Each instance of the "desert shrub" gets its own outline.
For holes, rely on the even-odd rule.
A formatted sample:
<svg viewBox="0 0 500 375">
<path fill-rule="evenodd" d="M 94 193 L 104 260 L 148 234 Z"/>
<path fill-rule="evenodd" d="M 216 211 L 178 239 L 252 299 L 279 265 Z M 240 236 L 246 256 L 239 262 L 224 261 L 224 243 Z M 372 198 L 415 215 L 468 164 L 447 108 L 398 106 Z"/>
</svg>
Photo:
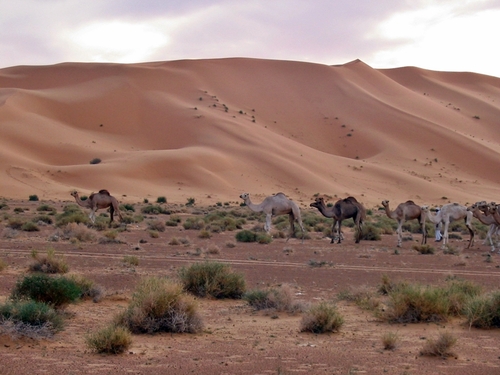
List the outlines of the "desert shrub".
<svg viewBox="0 0 500 375">
<path fill-rule="evenodd" d="M 210 236 L 212 236 L 210 232 L 206 230 L 201 230 L 199 234 L 198 235 L 199 238 L 204 239 L 208 239 L 212 237 Z"/>
<path fill-rule="evenodd" d="M 361 238 L 362 240 L 375 241 L 380 241 L 381 239 L 381 230 L 371 223 L 366 223 L 362 226 L 361 233 Z"/>
<path fill-rule="evenodd" d="M 31 220 L 35 223 L 42 222 L 48 224 L 52 224 L 53 222 L 53 220 L 50 216 L 46 215 L 37 215 Z"/>
<path fill-rule="evenodd" d="M 34 261 L 29 265 L 29 270 L 33 272 L 39 272 L 52 274 L 59 273 L 67 273 L 69 268 L 63 256 L 59 256 L 55 254 L 55 250 L 51 248 L 47 250 L 47 255 L 41 255 L 35 250 L 32 251 L 31 256 Z"/>
<path fill-rule="evenodd" d="M 200 230 L 205 228 L 205 224 L 204 220 L 200 218 L 190 217 L 191 218 L 187 218 L 183 224 L 184 229 L 188 230 L 192 229 L 193 230 Z"/>
<path fill-rule="evenodd" d="M 7 267 L 7 263 L 2 259 L 0 259 L 0 271 L 2 271 L 6 269 Z"/>
<path fill-rule="evenodd" d="M 382 335 L 382 343 L 384 350 L 393 350 L 396 348 L 398 340 L 399 340 L 398 334 L 394 332 L 387 332 Z"/>
<path fill-rule="evenodd" d="M 27 221 L 29 222 L 25 222 L 21 227 L 21 230 L 24 231 L 31 232 L 36 231 L 40 231 L 39 227 L 34 223 L 30 221 Z"/>
<path fill-rule="evenodd" d="M 17 218 L 11 218 L 8 220 L 7 227 L 8 227 L 15 230 L 21 230 L 25 222 L 23 219 L 19 218 L 15 217 Z"/>
<path fill-rule="evenodd" d="M 171 215 L 169 219 L 165 224 L 168 226 L 173 227 L 178 225 L 182 221 L 180 217 L 177 215 Z"/>
<path fill-rule="evenodd" d="M 56 226 L 61 227 L 65 226 L 70 223 L 85 224 L 89 223 L 89 218 L 76 204 L 71 204 L 64 207 L 62 213 L 56 216 Z"/>
<path fill-rule="evenodd" d="M 126 255 L 125 257 L 124 255 L 123 262 L 125 264 L 127 264 L 131 266 L 138 266 L 139 264 L 139 260 L 137 256 Z"/>
<path fill-rule="evenodd" d="M 40 302 L 46 303 L 57 308 L 61 307 L 77 300 L 81 294 L 81 290 L 73 280 L 63 277 L 51 277 L 45 274 L 34 274 L 26 276 L 22 279 L 18 280 L 11 294 L 11 299 L 17 301 L 15 300 L 31 299 Z"/>
<path fill-rule="evenodd" d="M 7 203 L 5 202 L 0 202 L 0 210 L 5 210 L 9 209 L 9 207 Z"/>
<path fill-rule="evenodd" d="M 267 233 L 258 233 L 256 236 L 256 242 L 258 242 L 260 244 L 268 244 L 272 242 L 272 236 Z"/>
<path fill-rule="evenodd" d="M 63 326 L 63 319 L 55 310 L 46 303 L 30 300 L 26 301 L 11 301 L 4 304 L 0 304 L 0 332 L 10 333 L 13 337 L 20 335 L 35 338 L 40 336 L 44 337 L 49 336 L 58 331 L 62 330 Z"/>
<path fill-rule="evenodd" d="M 78 224 L 74 222 L 69 222 L 63 229 L 63 237 L 70 240 L 75 239 L 81 242 L 90 242 L 95 240 L 95 235 L 93 231 L 88 228 L 83 224 Z"/>
<path fill-rule="evenodd" d="M 403 283 L 394 288 L 389 294 L 389 301 L 387 310 L 385 312 L 386 319 L 392 322 L 405 323 L 427 322 L 436 321 L 446 321 L 450 311 L 450 303 L 445 289 L 438 287 L 427 287 L 416 284 L 405 284 Z"/>
<path fill-rule="evenodd" d="M 430 339 L 426 341 L 423 348 L 420 353 L 421 355 L 445 357 L 454 356 L 454 355 L 450 350 L 456 343 L 457 339 L 449 332 L 444 332 L 439 335 L 437 339 Z"/>
<path fill-rule="evenodd" d="M 435 249 L 433 246 L 426 244 L 422 244 L 424 245 L 413 245 L 412 248 L 413 249 L 417 251 L 421 254 L 433 254 L 435 253 Z"/>
<path fill-rule="evenodd" d="M 94 158 L 88 163 L 95 165 L 93 164 L 97 164 L 101 163 L 102 160 L 99 158 Z"/>
<path fill-rule="evenodd" d="M 243 230 L 236 233 L 235 237 L 238 242 L 255 242 L 257 239 L 257 233 L 254 232 L 249 230 Z"/>
<path fill-rule="evenodd" d="M 133 204 L 128 204 L 128 203 L 126 204 L 120 204 L 119 208 L 123 211 L 128 211 L 135 212 L 135 208 Z"/>
<path fill-rule="evenodd" d="M 15 207 L 17 208 L 14 208 L 13 212 L 16 213 L 24 213 L 25 209 L 20 207 Z"/>
<path fill-rule="evenodd" d="M 37 209 L 37 211 L 42 212 L 46 212 L 55 213 L 57 211 L 56 208 L 53 207 L 48 205 L 49 204 L 41 204 Z"/>
<path fill-rule="evenodd" d="M 445 289 L 446 298 L 448 299 L 449 303 L 449 314 L 452 315 L 458 316 L 463 314 L 465 310 L 464 309 L 468 302 L 472 299 L 482 294 L 482 290 L 481 286 L 473 282 L 467 280 L 457 279 L 451 279 L 453 280 L 448 280 Z"/>
<path fill-rule="evenodd" d="M 148 233 L 151 238 L 159 238 L 159 232 L 155 230 L 149 230 Z"/>
<path fill-rule="evenodd" d="M 500 292 L 498 291 L 485 296 L 477 296 L 468 300 L 464 307 L 463 311 L 469 325 L 472 327 L 487 329 L 492 328 L 500 328 Z"/>
<path fill-rule="evenodd" d="M 150 220 L 152 221 L 148 221 L 147 224 L 149 230 L 154 230 L 160 232 L 164 232 L 166 228 L 165 224 L 162 221 L 158 220 Z"/>
<path fill-rule="evenodd" d="M 156 203 L 163 204 L 163 203 L 167 203 L 167 200 L 165 196 L 161 196 L 157 197 Z"/>
<path fill-rule="evenodd" d="M 99 302 L 103 298 L 104 294 L 104 288 L 93 281 L 81 275 L 72 274 L 67 277 L 74 282 L 81 290 L 80 298 L 83 299 L 91 298 L 95 303 Z"/>
<path fill-rule="evenodd" d="M 163 214 L 169 214 L 170 212 L 161 206 L 159 205 L 152 205 L 150 204 L 146 206 L 141 208 L 141 212 L 144 214 L 154 215 Z"/>
<path fill-rule="evenodd" d="M 194 298 L 184 293 L 182 285 L 165 278 L 151 277 L 145 279 L 140 282 L 132 296 L 132 299 L 126 311 L 116 318 L 116 323 L 126 327 L 134 333 L 150 333 L 161 332 L 194 333 L 199 332 L 203 326 L 202 321 L 197 311 L 197 307 Z"/>
<path fill-rule="evenodd" d="M 247 301 L 250 305 L 257 310 L 270 309 L 292 313 L 302 310 L 302 305 L 294 301 L 294 296 L 292 290 L 289 285 L 283 285 L 278 288 L 258 289 L 246 292 L 243 296 L 243 299 Z"/>
<path fill-rule="evenodd" d="M 233 272 L 229 265 L 216 262 L 206 262 L 204 263 L 197 263 L 190 266 L 181 268 L 179 272 L 179 276 L 183 285 L 185 290 L 192 293 L 197 296 L 204 297 L 210 296 L 216 298 L 231 298 L 236 299 L 241 298 L 245 291 L 245 281 L 242 275 L 237 273 Z"/>
<path fill-rule="evenodd" d="M 377 309 L 380 305 L 380 301 L 375 297 L 373 292 L 365 286 L 359 286 L 361 287 L 353 288 L 341 291 L 338 296 L 339 300 L 343 300 L 350 301 L 354 302 L 358 306 L 363 309 L 373 311 Z"/>
<path fill-rule="evenodd" d="M 98 353 L 113 354 L 119 354 L 125 352 L 130 346 L 132 342 L 131 332 L 125 327 L 114 324 L 107 325 L 108 326 L 91 333 L 85 337 L 85 341 L 88 348 L 93 351 Z"/>
<path fill-rule="evenodd" d="M 340 329 L 344 322 L 344 318 L 337 310 L 336 306 L 327 302 L 322 302 L 312 306 L 304 313 L 300 325 L 300 331 L 303 332 L 323 333 L 330 332 L 335 332 Z"/>
<path fill-rule="evenodd" d="M 37 195 L 29 195 L 29 201 L 39 201 L 39 199 Z"/>
</svg>

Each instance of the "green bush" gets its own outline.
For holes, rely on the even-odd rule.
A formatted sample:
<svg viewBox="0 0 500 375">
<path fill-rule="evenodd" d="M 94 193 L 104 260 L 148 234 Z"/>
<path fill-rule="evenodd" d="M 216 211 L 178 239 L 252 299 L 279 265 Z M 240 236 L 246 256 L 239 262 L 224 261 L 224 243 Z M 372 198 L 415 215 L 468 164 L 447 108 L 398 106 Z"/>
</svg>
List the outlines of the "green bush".
<svg viewBox="0 0 500 375">
<path fill-rule="evenodd" d="M 278 288 L 258 289 L 246 292 L 243 297 L 249 304 L 251 306 L 257 310 L 269 309 L 273 309 L 277 311 L 283 311 L 292 313 L 301 310 L 302 306 L 294 301 L 294 297 L 291 288 L 287 285 L 283 285 Z"/>
<path fill-rule="evenodd" d="M 204 263 L 197 263 L 190 266 L 181 268 L 179 272 L 180 278 L 185 290 L 192 293 L 197 296 L 204 297 L 211 296 L 215 298 L 229 298 L 238 299 L 242 297 L 245 291 L 245 281 L 242 275 L 233 272 L 229 265 L 216 262 L 206 262 Z"/>
<path fill-rule="evenodd" d="M 122 204 L 119 206 L 120 210 L 124 211 L 128 211 L 135 212 L 135 208 L 133 204 Z"/>
<path fill-rule="evenodd" d="M 19 300 L 28 299 L 46 303 L 57 308 L 61 307 L 77 300 L 81 295 L 81 290 L 75 282 L 65 277 L 53 277 L 43 274 L 36 274 L 26 276 L 17 282 L 14 289 L 11 294 L 11 299 L 15 301 Z"/>
<path fill-rule="evenodd" d="M 257 234 L 255 232 L 248 230 L 243 230 L 236 233 L 235 237 L 238 242 L 256 242 L 257 238 Z"/>
<path fill-rule="evenodd" d="M 93 164 L 97 164 L 101 163 L 102 160 L 99 158 L 94 158 L 88 163 Z"/>
<path fill-rule="evenodd" d="M 119 354 L 125 352 L 130 347 L 132 340 L 130 331 L 125 327 L 114 324 L 112 324 L 104 328 L 96 331 L 85 337 L 86 344 L 89 349 L 98 353 L 115 354 Z"/>
<path fill-rule="evenodd" d="M 39 199 L 37 195 L 29 195 L 29 201 L 39 201 Z"/>
<path fill-rule="evenodd" d="M 141 211 L 143 214 L 155 215 L 162 214 L 169 214 L 170 212 L 159 205 L 153 205 L 150 204 L 142 208 Z"/>
<path fill-rule="evenodd" d="M 30 221 L 27 221 L 29 222 L 25 222 L 21 227 L 22 232 L 23 231 L 30 232 L 36 231 L 40 231 L 39 227 L 34 223 Z"/>
<path fill-rule="evenodd" d="M 162 196 L 161 196 L 157 198 L 156 202 L 160 204 L 165 203 L 167 203 L 167 201 L 166 197 Z"/>
<path fill-rule="evenodd" d="M 100 301 L 103 297 L 104 293 L 102 286 L 95 284 L 95 282 L 81 275 L 72 274 L 67 277 L 74 282 L 81 290 L 80 298 L 83 299 L 90 298 L 96 303 Z"/>
<path fill-rule="evenodd" d="M 381 239 L 381 229 L 377 228 L 374 224 L 370 223 L 367 223 L 362 226 L 361 234 L 361 238 L 362 240 L 373 241 L 380 241 Z"/>
<path fill-rule="evenodd" d="M 322 302 L 321 303 L 311 306 L 305 313 L 302 318 L 300 326 L 300 331 L 305 332 L 322 333 L 339 331 L 344 322 L 344 318 L 342 316 L 337 310 L 336 306 L 330 303 Z"/>
<path fill-rule="evenodd" d="M 89 223 L 89 218 L 76 204 L 71 204 L 64 207 L 62 213 L 56 216 L 56 226 L 62 227 L 70 223 L 85 224 Z"/>
<path fill-rule="evenodd" d="M 56 208 L 53 207 L 48 205 L 49 204 L 41 204 L 37 209 L 37 211 L 42 212 L 48 212 L 55 213 L 57 211 Z"/>
<path fill-rule="evenodd" d="M 433 254 L 435 253 L 435 249 L 433 246 L 426 244 L 422 244 L 424 245 L 413 245 L 412 248 L 413 249 L 417 251 L 421 254 Z"/>
<path fill-rule="evenodd" d="M 36 215 L 32 220 L 33 224 L 34 223 L 42 222 L 47 224 L 51 224 L 53 223 L 53 219 L 50 216 L 46 215 Z"/>
<path fill-rule="evenodd" d="M 194 298 L 184 293 L 182 285 L 165 278 L 151 277 L 141 281 L 132 296 L 132 299 L 126 311 L 116 318 L 116 324 L 126 327 L 134 333 L 148 333 L 163 332 L 186 333 L 195 333 L 200 331 L 203 326 L 202 321 L 197 311 L 197 307 Z"/>
<path fill-rule="evenodd" d="M 200 218 L 190 217 L 191 218 L 187 218 L 183 224 L 184 229 L 189 230 L 201 230 L 205 228 L 205 224 L 204 220 Z"/>
<path fill-rule="evenodd" d="M 9 227 L 12 229 L 19 230 L 21 230 L 25 222 L 23 219 L 19 218 L 10 218 L 7 225 Z"/>
<path fill-rule="evenodd" d="M 7 322 L 12 322 L 14 326 L 14 333 L 31 335 L 29 334 L 38 332 L 30 332 L 34 329 L 45 329 L 52 333 L 59 331 L 63 328 L 63 319 L 57 312 L 46 303 L 30 300 L 26 301 L 16 301 L 10 302 L 0 305 L 0 315 L 3 325 Z"/>
</svg>

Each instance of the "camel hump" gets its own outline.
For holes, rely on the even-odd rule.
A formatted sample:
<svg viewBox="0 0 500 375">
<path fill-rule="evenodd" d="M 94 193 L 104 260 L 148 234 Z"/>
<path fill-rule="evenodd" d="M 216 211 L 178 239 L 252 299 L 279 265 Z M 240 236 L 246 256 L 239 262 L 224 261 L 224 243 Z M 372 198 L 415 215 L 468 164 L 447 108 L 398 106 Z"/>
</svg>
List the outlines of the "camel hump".
<svg viewBox="0 0 500 375">
<path fill-rule="evenodd" d="M 104 194 L 109 196 L 110 195 L 109 191 L 105 189 L 101 189 L 100 191 L 99 189 L 99 194 Z"/>
<path fill-rule="evenodd" d="M 404 203 L 409 204 L 415 205 L 414 201 L 410 200 L 409 200 Z"/>
<path fill-rule="evenodd" d="M 354 203 L 358 203 L 358 201 L 356 200 L 357 199 L 351 196 L 348 197 L 343 200 L 346 202 Z"/>
</svg>

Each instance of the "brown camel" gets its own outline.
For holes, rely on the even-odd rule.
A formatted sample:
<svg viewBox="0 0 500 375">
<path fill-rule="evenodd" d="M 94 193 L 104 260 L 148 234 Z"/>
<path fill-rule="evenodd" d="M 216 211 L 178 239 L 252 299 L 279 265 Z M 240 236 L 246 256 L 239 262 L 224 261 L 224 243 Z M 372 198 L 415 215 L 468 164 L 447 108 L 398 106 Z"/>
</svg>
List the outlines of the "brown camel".
<svg viewBox="0 0 500 375">
<path fill-rule="evenodd" d="M 422 206 L 421 209 L 424 214 L 424 221 L 425 217 L 435 224 L 444 223 L 443 243 L 441 247 L 445 247 L 448 242 L 448 232 L 449 226 L 451 222 L 463 219 L 467 228 L 468 228 L 470 235 L 469 245 L 468 243 L 467 250 L 472 245 L 474 238 L 474 233 L 471 222 L 472 222 L 473 213 L 467 210 L 467 207 L 464 206 L 457 203 L 451 203 L 442 206 L 437 214 L 433 215 L 430 211 L 428 206 Z"/>
<path fill-rule="evenodd" d="M 478 207 L 485 208 L 486 202 L 477 202 L 467 208 L 468 211 L 472 212 L 473 216 L 478 219 L 481 223 L 490 226 L 483 244 L 489 243 L 492 253 L 496 250 L 494 241 L 492 237 L 494 234 L 498 243 L 497 234 L 499 226 L 493 216 L 488 213 L 488 216 Z"/>
<path fill-rule="evenodd" d="M 92 223 L 95 223 L 95 213 L 98 209 L 109 208 L 110 214 L 110 225 L 113 220 L 114 212 L 116 212 L 121 220 L 124 220 L 119 209 L 119 205 L 117 199 L 110 195 L 108 191 L 103 189 L 96 193 L 91 193 L 87 200 L 83 201 L 80 198 L 77 191 L 70 192 L 75 199 L 77 204 L 85 208 L 92 209 L 89 217 Z"/>
<path fill-rule="evenodd" d="M 333 207 L 327 207 L 322 197 L 318 197 L 309 205 L 312 207 L 316 207 L 324 217 L 333 218 L 332 235 L 331 243 L 334 243 L 335 239 L 335 228 L 338 223 L 337 234 L 337 243 L 341 243 L 342 238 L 341 227 L 342 220 L 352 218 L 356 226 L 357 230 L 355 238 L 355 243 L 359 243 L 362 235 L 362 230 L 361 228 L 363 223 L 366 218 L 366 211 L 362 204 L 357 201 L 354 197 L 349 197 L 337 201 Z"/>
<path fill-rule="evenodd" d="M 398 223 L 397 233 L 398 237 L 397 247 L 401 247 L 402 241 L 402 227 L 405 221 L 417 219 L 420 224 L 423 235 L 421 244 L 427 243 L 426 242 L 425 217 L 422 212 L 421 208 L 412 201 L 410 200 L 406 202 L 399 204 L 395 210 L 391 211 L 389 207 L 389 200 L 383 200 L 382 204 L 388 217 L 397 221 Z"/>
<path fill-rule="evenodd" d="M 281 192 L 275 195 L 269 196 L 264 199 L 264 201 L 259 204 L 253 204 L 250 199 L 249 193 L 244 193 L 239 196 L 251 210 L 255 212 L 264 212 L 266 215 L 266 222 L 264 228 L 267 233 L 270 233 L 272 216 L 288 214 L 290 223 L 290 234 L 287 240 L 295 234 L 294 222 L 297 221 L 302 231 L 302 240 L 303 240 L 305 232 L 301 218 L 300 210 L 297 204 L 289 199 Z"/>
</svg>

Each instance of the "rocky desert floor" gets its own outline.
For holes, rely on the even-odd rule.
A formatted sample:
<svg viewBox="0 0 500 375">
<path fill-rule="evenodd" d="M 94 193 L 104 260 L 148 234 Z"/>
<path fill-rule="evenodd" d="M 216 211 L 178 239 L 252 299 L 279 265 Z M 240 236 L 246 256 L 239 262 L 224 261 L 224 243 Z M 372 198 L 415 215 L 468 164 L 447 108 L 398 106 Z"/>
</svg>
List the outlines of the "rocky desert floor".
<svg viewBox="0 0 500 375">
<path fill-rule="evenodd" d="M 420 241 L 420 235 L 415 235 L 400 248 L 396 248 L 396 235 L 383 235 L 381 241 L 364 241 L 354 244 L 352 229 L 345 228 L 345 239 L 342 244 L 333 244 L 321 232 L 310 232 L 307 240 L 276 238 L 269 244 L 243 243 L 235 241 L 236 230 L 212 234 L 210 238 L 200 238 L 200 230 L 185 230 L 182 225 L 169 226 L 154 239 L 146 226 L 150 220 L 167 221 L 171 215 L 145 215 L 142 222 L 129 224 L 118 235 L 119 243 L 99 243 L 104 231 L 95 231 L 95 240 L 87 242 L 61 239 L 52 241 L 59 230 L 54 224 L 41 225 L 38 232 L 15 232 L 8 226 L 9 218 L 16 217 L 28 219 L 38 214 L 37 209 L 42 203 L 54 206 L 59 213 L 68 202 L 36 202 L 5 200 L 6 206 L 0 212 L 0 259 L 8 265 L 0 274 L 0 301 L 5 301 L 18 279 L 27 273 L 33 249 L 41 253 L 51 248 L 64 256 L 72 274 L 80 274 L 102 286 L 105 296 L 97 303 L 87 300 L 66 307 L 66 328 L 51 338 L 35 339 L 0 335 L 0 375 L 23 374 L 269 374 L 500 374 L 500 329 L 482 330 L 469 327 L 462 317 L 442 323 L 390 324 L 377 318 L 373 311 L 363 309 L 353 302 L 339 299 L 339 292 L 367 290 L 375 294 L 384 274 L 392 280 L 437 285 L 452 277 L 475 281 L 487 291 L 497 290 L 500 280 L 500 254 L 489 255 L 489 248 L 478 238 L 472 248 L 466 250 L 467 238 L 450 241 L 458 254 L 446 254 L 430 239 L 437 253 L 424 256 L 411 248 Z M 205 328 L 198 334 L 177 334 L 133 335 L 131 347 L 122 355 L 104 355 L 93 353 L 85 345 L 85 335 L 109 323 L 115 315 L 127 307 L 135 287 L 140 279 L 151 275 L 175 277 L 181 267 L 208 260 L 226 263 L 237 272 L 243 274 L 248 290 L 288 284 L 299 302 L 335 301 L 346 322 L 338 332 L 327 334 L 304 333 L 299 330 L 301 315 L 266 311 L 254 311 L 244 300 L 221 300 L 197 299 Z M 444 332 L 452 333 L 457 339 L 453 357 L 442 358 L 419 355 L 426 341 Z M 168 209 L 183 221 L 188 217 L 205 215 L 212 208 L 172 206 L 166 205 Z M 384 350 L 381 337 L 387 332 L 396 332 L 399 339 L 395 350 Z M 222 210 L 247 210 L 234 203 L 232 207 L 216 208 Z M 126 262 L 126 256 L 136 257 L 139 263 L 135 266 Z M 183 239 L 184 244 L 170 245 L 172 238 Z M 244 227 L 254 227 L 256 223 L 248 220 Z M 140 212 L 140 204 L 135 204 L 136 213 Z"/>
</svg>

